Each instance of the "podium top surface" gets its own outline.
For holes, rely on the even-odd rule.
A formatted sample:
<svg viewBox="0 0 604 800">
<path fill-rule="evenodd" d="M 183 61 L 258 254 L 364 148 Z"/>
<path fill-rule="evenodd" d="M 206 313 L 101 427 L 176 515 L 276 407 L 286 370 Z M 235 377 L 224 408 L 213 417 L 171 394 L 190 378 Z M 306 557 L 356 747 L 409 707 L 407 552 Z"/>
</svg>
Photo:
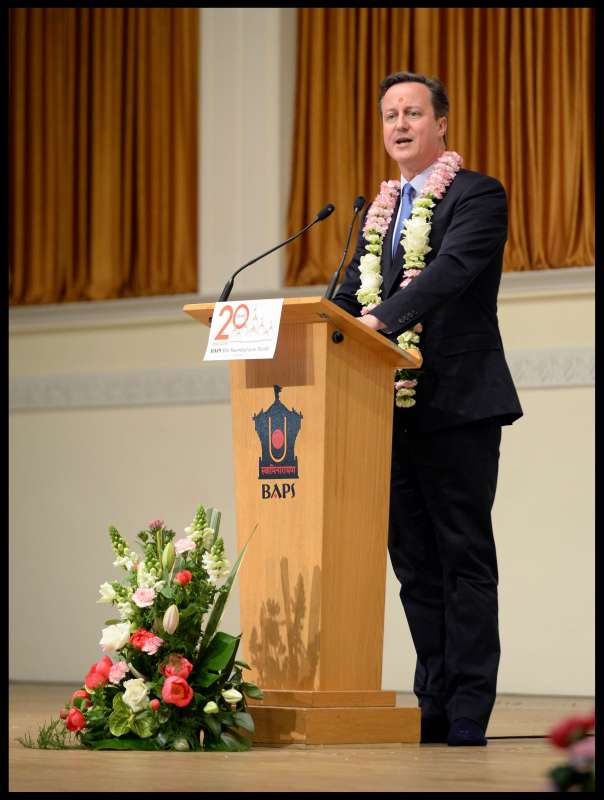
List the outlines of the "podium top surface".
<svg viewBox="0 0 604 800">
<path fill-rule="evenodd" d="M 374 351 L 394 368 L 420 368 L 422 361 L 420 350 L 404 351 L 381 334 L 369 328 L 347 312 L 322 296 L 311 296 L 284 299 L 281 318 L 281 325 L 332 323 L 345 335 Z M 183 307 L 183 311 L 202 324 L 209 327 L 215 303 L 201 303 L 199 304 L 188 304 Z"/>
</svg>

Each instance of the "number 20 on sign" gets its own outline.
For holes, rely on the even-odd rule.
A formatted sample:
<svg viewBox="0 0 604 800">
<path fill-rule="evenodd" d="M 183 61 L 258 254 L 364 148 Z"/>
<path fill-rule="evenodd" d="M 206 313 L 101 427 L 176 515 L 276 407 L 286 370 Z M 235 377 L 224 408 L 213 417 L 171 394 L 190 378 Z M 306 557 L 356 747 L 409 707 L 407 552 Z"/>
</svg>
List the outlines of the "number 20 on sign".
<svg viewBox="0 0 604 800">
<path fill-rule="evenodd" d="M 250 300 L 243 302 L 216 303 L 213 312 L 210 334 L 204 360 L 271 359 L 274 354 L 277 341 L 283 302 L 283 298 L 264 300 Z"/>
</svg>

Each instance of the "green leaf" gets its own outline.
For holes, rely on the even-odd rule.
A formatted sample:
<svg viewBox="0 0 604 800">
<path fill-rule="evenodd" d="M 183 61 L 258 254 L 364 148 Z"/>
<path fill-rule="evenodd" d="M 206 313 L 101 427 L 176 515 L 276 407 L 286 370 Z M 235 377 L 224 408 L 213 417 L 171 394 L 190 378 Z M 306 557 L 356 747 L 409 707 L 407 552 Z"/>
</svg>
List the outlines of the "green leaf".
<svg viewBox="0 0 604 800">
<path fill-rule="evenodd" d="M 202 654 L 216 632 L 235 578 L 247 548 L 257 528 L 256 524 L 246 543 L 242 549 L 225 583 L 213 608 L 207 623 L 203 638 L 200 644 L 200 654 Z"/>
<path fill-rule="evenodd" d="M 212 639 L 199 663 L 198 669 L 205 671 L 222 672 L 226 667 L 236 651 L 239 645 L 240 637 L 234 637 L 223 632 L 217 632 Z"/>
<path fill-rule="evenodd" d="M 230 712 L 221 712 L 215 715 L 218 720 L 225 726 L 231 726 L 235 724 L 233 714 Z"/>
<path fill-rule="evenodd" d="M 221 741 L 226 747 L 227 750 L 232 751 L 245 751 L 251 749 L 251 741 L 246 737 L 240 736 L 234 731 L 230 731 L 228 732 L 223 732 L 220 737 Z"/>
<path fill-rule="evenodd" d="M 208 526 L 214 530 L 214 536 L 211 545 L 215 544 L 219 534 L 220 523 L 221 519 L 221 512 L 214 508 L 210 508 L 206 511 L 208 519 Z"/>
<path fill-rule="evenodd" d="M 130 722 L 130 729 L 135 733 L 142 738 L 149 738 L 153 734 L 156 726 L 152 711 L 144 711 L 134 716 Z"/>
<path fill-rule="evenodd" d="M 104 624 L 107 625 L 112 625 L 119 624 L 123 622 L 123 620 L 119 619 L 108 619 L 110 620 L 106 620 Z"/>
<path fill-rule="evenodd" d="M 234 724 L 238 727 L 245 729 L 251 733 L 255 733 L 255 725 L 252 716 L 246 712 L 242 712 L 238 711 L 233 714 Z"/>
<path fill-rule="evenodd" d="M 204 722 L 207 726 L 211 733 L 217 738 L 219 738 L 221 731 L 221 724 L 219 720 L 214 717 L 217 715 L 205 714 L 204 717 Z"/>
<path fill-rule="evenodd" d="M 113 711 L 110 715 L 108 721 L 110 731 L 113 735 L 118 737 L 128 732 L 130 725 L 130 719 L 133 713 L 124 702 L 121 694 L 115 694 L 113 701 Z"/>
<path fill-rule="evenodd" d="M 198 604 L 192 603 L 186 607 L 183 611 L 179 612 L 179 618 L 181 619 L 192 615 L 196 613 L 200 610 Z"/>
<path fill-rule="evenodd" d="M 251 669 L 251 666 L 246 662 L 240 659 L 235 660 L 235 664 L 242 667 L 246 669 Z"/>
<path fill-rule="evenodd" d="M 174 595 L 174 590 L 170 585 L 166 585 L 160 590 L 160 594 L 162 595 L 168 599 L 172 599 Z"/>
<path fill-rule="evenodd" d="M 241 689 L 244 694 L 254 699 L 263 699 L 263 695 L 262 691 L 258 686 L 253 683 L 243 682 L 241 685 Z"/>
<path fill-rule="evenodd" d="M 220 678 L 219 674 L 207 672 L 203 673 L 198 675 L 197 674 L 194 680 L 189 680 L 189 684 L 194 687 L 207 688 L 211 686 Z"/>
<path fill-rule="evenodd" d="M 159 748 L 155 741 L 138 739 L 131 737 L 125 737 L 118 739 L 107 739 L 96 741 L 89 746 L 93 750 L 158 750 Z"/>
</svg>

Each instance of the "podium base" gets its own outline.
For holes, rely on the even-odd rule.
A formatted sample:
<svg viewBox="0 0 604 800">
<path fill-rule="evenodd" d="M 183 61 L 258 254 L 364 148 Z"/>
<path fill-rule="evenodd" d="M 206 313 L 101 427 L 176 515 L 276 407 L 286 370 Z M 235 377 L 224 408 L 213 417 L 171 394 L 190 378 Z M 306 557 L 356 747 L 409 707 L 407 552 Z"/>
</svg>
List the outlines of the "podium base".
<svg viewBox="0 0 604 800">
<path fill-rule="evenodd" d="M 309 745 L 331 744 L 420 743 L 420 708 L 350 707 L 328 708 L 275 707 L 254 705 L 249 708 L 255 723 L 254 744 L 284 745 L 301 744 Z"/>
</svg>

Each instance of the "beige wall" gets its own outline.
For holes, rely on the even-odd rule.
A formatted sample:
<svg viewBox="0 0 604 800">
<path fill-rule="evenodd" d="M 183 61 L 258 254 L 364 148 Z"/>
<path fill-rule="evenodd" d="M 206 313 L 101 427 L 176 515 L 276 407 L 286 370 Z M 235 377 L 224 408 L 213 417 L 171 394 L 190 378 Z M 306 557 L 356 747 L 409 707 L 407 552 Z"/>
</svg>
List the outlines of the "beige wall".
<svg viewBox="0 0 604 800">
<path fill-rule="evenodd" d="M 223 534 L 233 561 L 235 536 L 230 410 L 224 365 L 201 363 L 207 332 L 179 311 L 193 296 L 15 310 L 11 315 L 10 358 L 11 383 L 9 533 L 10 577 L 10 678 L 17 680 L 51 680 L 78 683 L 100 652 L 98 641 L 108 607 L 96 605 L 99 584 L 117 576 L 106 528 L 113 523 L 129 540 L 153 517 L 163 517 L 177 532 L 189 523 L 199 501 L 223 510 Z M 506 352 L 517 380 L 525 417 L 504 432 L 494 520 L 500 572 L 500 628 L 502 644 L 499 691 L 535 694 L 594 694 L 594 512 L 594 400 L 593 377 L 594 309 L 593 269 L 504 276 L 499 313 Z M 262 126 L 245 122 L 246 143 L 218 136 L 211 114 L 202 117 L 202 186 L 219 186 L 221 165 L 232 165 L 233 148 L 240 148 L 235 162 L 270 138 L 281 156 L 262 163 L 265 179 L 262 190 L 273 205 L 246 205 L 234 226 L 207 201 L 201 209 L 203 296 L 212 300 L 234 266 L 277 241 L 283 232 L 283 204 L 274 200 L 287 171 L 292 120 L 287 87 L 293 76 L 294 9 L 203 9 L 201 39 L 218 53 L 235 25 L 238 57 L 201 73 L 204 108 L 220 109 L 219 97 L 225 80 L 235 94 L 243 91 L 242 77 L 281 63 L 280 79 L 257 102 L 265 103 Z M 392 570 L 388 565 L 383 687 L 409 691 L 413 681 L 413 649 Z M 278 294 L 282 264 L 280 259 L 253 273 L 237 289 L 263 297 Z M 235 591 L 227 608 L 223 629 L 239 633 L 238 595 Z M 231 251 L 214 259 L 208 244 L 209 231 L 217 228 Z M 254 49 L 241 33 L 248 28 L 263 44 Z M 237 72 L 243 58 L 248 72 Z M 252 53 L 262 50 L 262 63 Z"/>
</svg>

